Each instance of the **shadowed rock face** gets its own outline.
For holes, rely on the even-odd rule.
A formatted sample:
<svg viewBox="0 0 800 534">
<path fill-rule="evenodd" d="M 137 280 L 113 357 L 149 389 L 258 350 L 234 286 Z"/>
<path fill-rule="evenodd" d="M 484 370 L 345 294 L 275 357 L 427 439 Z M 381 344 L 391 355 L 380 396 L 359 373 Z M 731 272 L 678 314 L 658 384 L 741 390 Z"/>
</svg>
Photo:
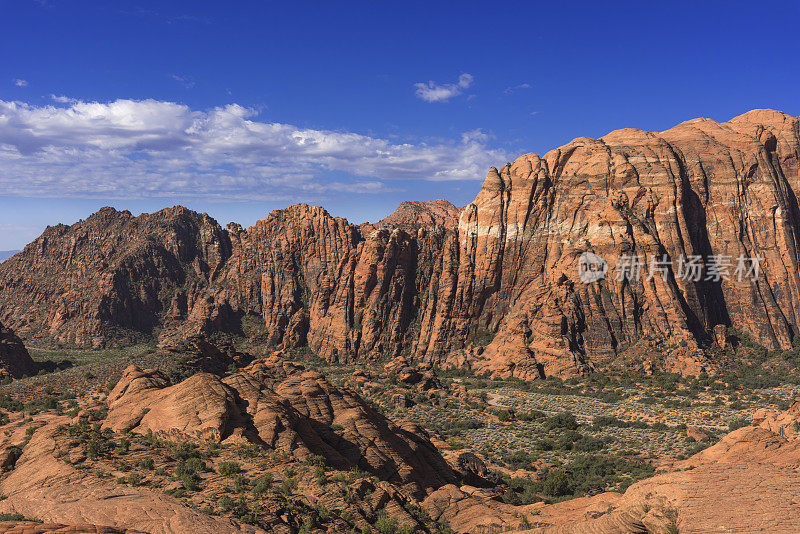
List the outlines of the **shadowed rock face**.
<svg viewBox="0 0 800 534">
<path fill-rule="evenodd" d="M 50 344 L 85 347 L 128 344 L 149 336 L 174 321 L 182 321 L 217 270 L 230 255 L 230 242 L 225 232 L 210 218 L 179 206 L 134 218 L 129 212 L 104 208 L 87 219 L 71 226 L 59 225 L 50 227 L 19 254 L 3 263 L 0 275 L 0 318 L 27 340 Z"/>
<path fill-rule="evenodd" d="M 35 362 L 31 358 L 22 341 L 11 330 L 6 328 L 0 322 L 0 377 L 8 376 L 14 378 L 18 378 L 24 375 L 30 375 L 35 374 L 36 370 Z"/>
<path fill-rule="evenodd" d="M 83 346 L 126 343 L 139 336 L 177 334 L 188 336 L 224 331 L 244 334 L 284 348 L 307 345 L 332 362 L 401 355 L 441 365 L 465 365 L 503 377 L 569 376 L 615 362 L 622 348 L 647 340 L 663 357 L 647 364 L 686 374 L 714 368 L 698 345 L 712 342 L 715 325 L 733 325 L 769 348 L 788 348 L 800 323 L 797 239 L 800 234 L 800 211 L 795 194 L 800 186 L 800 130 L 798 119 L 775 111 L 758 109 L 724 123 L 698 118 L 658 134 L 625 128 L 599 139 L 579 138 L 542 156 L 528 154 L 499 169 L 491 169 L 475 201 L 462 210 L 457 228 L 451 227 L 452 209 L 440 203 L 410 203 L 368 232 L 318 208 L 300 204 L 273 213 L 248 230 L 230 224 L 226 231 L 206 216 L 177 208 L 139 217 L 106 209 L 75 226 L 50 228 L 20 254 L 0 265 L 0 318 L 25 337 Z M 730 279 L 687 281 L 675 276 L 680 257 L 730 257 Z M 579 257 L 589 251 L 612 265 L 607 279 L 585 284 L 578 277 Z M 621 254 L 640 258 L 642 279 L 617 281 L 615 268 Z M 735 279 L 736 257 L 762 256 L 759 279 Z M 670 264 L 666 278 L 649 266 L 665 254 Z M 423 224 L 407 226 L 412 217 Z"/>
</svg>

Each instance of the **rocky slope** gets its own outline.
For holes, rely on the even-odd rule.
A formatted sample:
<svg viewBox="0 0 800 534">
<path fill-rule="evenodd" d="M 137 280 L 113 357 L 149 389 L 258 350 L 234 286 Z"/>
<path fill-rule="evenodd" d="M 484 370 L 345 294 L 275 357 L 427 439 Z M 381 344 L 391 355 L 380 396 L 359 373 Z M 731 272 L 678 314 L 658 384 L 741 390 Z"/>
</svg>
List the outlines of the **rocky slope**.
<svg viewBox="0 0 800 534">
<path fill-rule="evenodd" d="M 769 110 L 755 110 L 725 123 L 696 118 L 659 134 L 624 128 L 597 139 L 581 137 L 542 156 L 530 153 L 499 169 L 491 169 L 476 199 L 462 211 L 457 228 L 449 228 L 453 210 L 441 203 L 421 216 L 413 203 L 367 232 L 318 208 L 300 205 L 277 211 L 247 230 L 232 224 L 225 231 L 210 218 L 178 208 L 137 217 L 107 209 L 72 227 L 55 226 L 0 268 L 0 318 L 26 339 L 83 346 L 125 343 L 143 336 L 195 335 L 227 332 L 285 348 L 306 345 L 332 361 L 401 356 L 440 365 L 468 366 L 506 377 L 568 376 L 623 361 L 630 346 L 638 347 L 634 365 L 693 374 L 716 366 L 709 350 L 717 325 L 732 326 L 769 348 L 789 348 L 799 324 L 798 242 L 800 217 L 796 196 L 800 182 L 800 123 L 797 118 Z M 579 277 L 579 257 L 588 251 L 611 265 L 607 278 L 585 284 Z M 736 276 L 737 257 L 762 256 L 758 279 Z M 617 280 L 620 255 L 639 257 L 641 278 Z M 694 255 L 703 268 L 699 280 L 682 278 L 680 260 Z M 729 264 L 727 278 L 705 280 L 715 258 Z M 651 262 L 666 257 L 665 270 Z M 409 218 L 419 219 L 423 225 L 408 226 Z"/>
<path fill-rule="evenodd" d="M 734 431 L 700 453 L 666 467 L 662 473 L 634 484 L 623 494 L 610 492 L 549 504 L 541 502 L 519 506 L 502 503 L 490 489 L 470 486 L 442 457 L 420 429 L 387 421 L 350 391 L 332 386 L 323 376 L 274 355 L 223 377 L 200 373 L 174 385 L 160 373 L 130 367 L 108 397 L 108 413 L 94 415 L 99 397 L 94 391 L 77 400 L 83 408 L 76 417 L 54 409 L 36 414 L 13 413 L 1 427 L 0 512 L 40 518 L 48 523 L 36 525 L 23 521 L 0 523 L 8 532 L 250 532 L 297 532 L 311 518 L 311 532 L 345 532 L 390 523 L 375 518 L 389 517 L 425 533 L 445 524 L 454 533 L 505 531 L 533 534 L 622 534 L 685 532 L 796 532 L 800 507 L 793 496 L 800 484 L 796 468 L 800 459 L 800 401 L 785 411 L 759 410 L 750 425 Z M 187 479 L 187 458 L 204 467 Z M 234 492 L 243 504 L 225 505 L 222 498 Z M 262 492 L 257 483 L 269 474 L 270 485 Z M 238 471 L 224 470 L 235 462 Z"/>
<path fill-rule="evenodd" d="M 22 341 L 10 329 L 6 328 L 0 322 L 0 377 L 5 377 L 18 378 L 25 375 L 33 375 L 36 371 L 36 365 L 30 356 Z"/>
<path fill-rule="evenodd" d="M 104 208 L 87 219 L 71 226 L 59 225 L 49 228 L 19 254 L 3 263 L 0 278 L 0 318 L 27 340 L 37 343 L 99 348 L 108 344 L 127 344 L 153 335 L 171 322 L 182 318 L 230 253 L 230 241 L 226 233 L 210 217 L 176 207 L 134 218 L 129 212 Z"/>
</svg>

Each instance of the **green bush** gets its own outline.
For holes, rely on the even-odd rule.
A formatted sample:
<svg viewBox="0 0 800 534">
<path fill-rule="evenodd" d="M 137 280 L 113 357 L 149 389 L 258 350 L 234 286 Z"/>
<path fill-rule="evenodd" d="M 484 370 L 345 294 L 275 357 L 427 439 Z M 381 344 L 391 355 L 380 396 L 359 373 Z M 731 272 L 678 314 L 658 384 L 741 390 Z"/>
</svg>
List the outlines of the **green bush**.
<svg viewBox="0 0 800 534">
<path fill-rule="evenodd" d="M 271 488 L 273 484 L 273 477 L 271 473 L 266 473 L 254 481 L 252 487 L 252 493 L 255 498 L 262 498 L 268 493 Z"/>
<path fill-rule="evenodd" d="M 750 420 L 746 418 L 739 418 L 729 423 L 729 431 L 733 431 L 743 427 L 748 426 L 751 424 Z"/>
<path fill-rule="evenodd" d="M 579 425 L 575 417 L 572 413 L 565 411 L 550 417 L 546 421 L 544 426 L 546 430 L 564 429 L 571 430 L 577 429 Z"/>
<path fill-rule="evenodd" d="M 221 462 L 218 469 L 219 473 L 225 476 L 229 476 L 240 473 L 242 470 L 239 463 L 230 461 L 232 462 Z"/>
<path fill-rule="evenodd" d="M 542 493 L 549 496 L 565 496 L 573 493 L 572 481 L 570 477 L 565 471 L 558 469 L 550 469 L 542 482 Z"/>
<path fill-rule="evenodd" d="M 143 469 L 149 470 L 153 470 L 155 465 L 154 459 L 151 457 L 147 457 L 140 462 L 139 466 Z"/>
</svg>

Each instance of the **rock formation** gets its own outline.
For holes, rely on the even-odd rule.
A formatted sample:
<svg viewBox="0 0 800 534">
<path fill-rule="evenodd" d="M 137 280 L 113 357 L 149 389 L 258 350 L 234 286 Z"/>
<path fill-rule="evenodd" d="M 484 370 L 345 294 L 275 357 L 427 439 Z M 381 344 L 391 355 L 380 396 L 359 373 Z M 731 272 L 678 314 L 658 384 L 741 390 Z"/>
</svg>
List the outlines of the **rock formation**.
<svg viewBox="0 0 800 534">
<path fill-rule="evenodd" d="M 134 366 L 128 368 L 109 396 L 109 413 L 104 425 L 115 431 L 132 431 L 143 434 L 151 431 L 157 435 L 177 439 L 207 437 L 224 442 L 249 442 L 274 450 L 284 451 L 301 461 L 313 454 L 322 455 L 330 466 L 343 470 L 356 468 L 396 485 L 410 494 L 422 498 L 426 492 L 455 480 L 456 476 L 429 440 L 424 430 L 416 425 L 396 426 L 370 407 L 359 397 L 348 391 L 334 387 L 320 374 L 274 356 L 254 363 L 241 371 L 223 378 L 201 372 L 173 386 L 166 377 L 157 371 L 144 371 Z"/>
<path fill-rule="evenodd" d="M 147 534 L 142 531 L 127 529 L 120 529 L 100 525 L 86 524 L 78 524 L 68 525 L 53 523 L 41 523 L 30 521 L 0 521 L 0 534 Z"/>
<path fill-rule="evenodd" d="M 0 377 L 7 377 L 18 378 L 25 375 L 33 375 L 36 371 L 36 365 L 30 356 L 22 341 L 10 329 L 6 328 L 0 322 Z"/>
<path fill-rule="evenodd" d="M 452 227 L 453 208 L 441 202 L 401 205 L 398 212 L 366 231 L 319 208 L 299 205 L 275 212 L 248 230 L 232 223 L 225 230 L 210 218 L 178 207 L 138 217 L 106 209 L 75 225 L 50 228 L 18 255 L 0 265 L 0 318 L 26 339 L 73 346 L 99 346 L 128 343 L 143 337 L 229 333 L 281 348 L 306 346 L 333 362 L 398 356 L 443 366 L 466 366 L 502 377 L 570 376 L 615 363 L 629 347 L 639 347 L 634 365 L 691 374 L 715 369 L 705 348 L 719 342 L 720 325 L 735 327 L 768 348 L 789 348 L 800 323 L 799 257 L 800 213 L 796 198 L 800 182 L 800 130 L 798 118 L 775 111 L 757 109 L 722 124 L 709 119 L 693 119 L 659 134 L 624 128 L 597 139 L 581 137 L 542 156 L 527 154 L 499 169 L 492 168 L 475 200 L 461 211 L 457 228 Z M 610 266 L 606 277 L 586 283 L 578 276 L 582 256 Z M 638 258 L 640 278 L 620 276 L 620 257 Z M 737 260 L 760 256 L 758 278 L 747 275 L 752 263 Z"/>
<path fill-rule="evenodd" d="M 19 443 L 24 449 L 14 468 L 0 482 L 0 489 L 5 497 L 0 503 L 0 512 L 18 514 L 52 523 L 79 525 L 109 525 L 95 530 L 68 530 L 64 532 L 135 533 L 165 534 L 176 532 L 193 532 L 205 534 L 262 534 L 264 530 L 248 525 L 241 525 L 227 518 L 210 516 L 185 505 L 180 499 L 171 497 L 158 490 L 144 487 L 122 486 L 113 480 L 74 466 L 57 458 L 56 436 L 60 426 L 70 420 L 65 415 L 44 421 L 44 426 L 38 427 L 27 443 Z M 20 533 L 38 532 L 35 526 Z M 17 429 L 17 433 L 24 433 L 23 429 Z"/>
</svg>

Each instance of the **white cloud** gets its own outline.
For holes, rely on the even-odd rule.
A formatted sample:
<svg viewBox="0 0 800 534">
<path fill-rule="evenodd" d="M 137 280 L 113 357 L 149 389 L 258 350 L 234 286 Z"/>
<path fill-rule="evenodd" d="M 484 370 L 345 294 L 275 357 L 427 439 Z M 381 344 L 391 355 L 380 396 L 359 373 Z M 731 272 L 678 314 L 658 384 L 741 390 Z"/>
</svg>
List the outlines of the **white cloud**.
<svg viewBox="0 0 800 534">
<path fill-rule="evenodd" d="M 55 102 L 63 104 L 74 104 L 79 102 L 79 100 L 61 95 L 50 94 L 50 98 Z"/>
<path fill-rule="evenodd" d="M 509 158 L 504 152 L 487 147 L 488 137 L 479 130 L 465 133 L 459 141 L 441 141 L 434 143 L 398 143 L 350 132 L 307 129 L 288 124 L 258 121 L 253 110 L 234 104 L 198 112 L 183 104 L 153 100 L 118 100 L 106 103 L 80 101 L 53 95 L 56 104 L 39 106 L 21 102 L 0 100 L 0 187 L 7 196 L 139 198 L 177 195 L 213 199 L 249 199 L 290 200 L 299 191 L 320 195 L 338 192 L 388 192 L 387 180 L 481 180 L 487 168 Z"/>
<path fill-rule="evenodd" d="M 440 85 L 433 81 L 429 81 L 426 83 L 418 83 L 414 84 L 416 97 L 431 103 L 436 102 L 445 102 L 454 97 L 462 93 L 463 90 L 469 88 L 472 84 L 474 80 L 472 75 L 465 73 L 460 75 L 457 83 Z"/>
<path fill-rule="evenodd" d="M 514 86 L 507 87 L 504 91 L 505 94 L 512 94 L 520 90 L 527 89 L 531 88 L 532 86 L 530 84 L 526 83 L 522 83 Z"/>
<path fill-rule="evenodd" d="M 22 79 L 14 79 L 13 82 L 17 87 L 26 87 L 28 86 L 28 82 L 26 80 Z"/>
<path fill-rule="evenodd" d="M 181 76 L 174 74 L 170 77 L 182 85 L 186 88 L 192 88 L 196 85 L 192 78 L 185 76 Z"/>
</svg>

